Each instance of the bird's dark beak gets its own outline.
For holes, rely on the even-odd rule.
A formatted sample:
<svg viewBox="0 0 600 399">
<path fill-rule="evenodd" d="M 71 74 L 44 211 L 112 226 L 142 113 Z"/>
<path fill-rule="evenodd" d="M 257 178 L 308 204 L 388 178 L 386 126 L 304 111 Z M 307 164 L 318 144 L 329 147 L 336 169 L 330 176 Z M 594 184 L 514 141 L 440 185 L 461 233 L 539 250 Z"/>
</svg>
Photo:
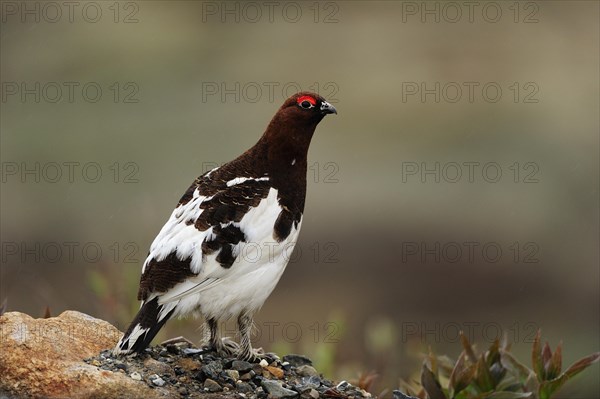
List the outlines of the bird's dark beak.
<svg viewBox="0 0 600 399">
<path fill-rule="evenodd" d="M 322 114 L 337 114 L 337 112 L 336 108 L 326 101 L 322 101 L 321 105 L 320 110 Z"/>
</svg>

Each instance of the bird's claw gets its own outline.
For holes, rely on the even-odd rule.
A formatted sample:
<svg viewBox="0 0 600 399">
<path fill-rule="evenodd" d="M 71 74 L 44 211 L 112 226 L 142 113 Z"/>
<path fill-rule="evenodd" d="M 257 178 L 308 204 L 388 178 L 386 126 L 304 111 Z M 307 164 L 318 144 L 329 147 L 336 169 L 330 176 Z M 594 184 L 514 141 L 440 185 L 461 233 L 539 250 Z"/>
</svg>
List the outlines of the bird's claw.
<svg viewBox="0 0 600 399">
<path fill-rule="evenodd" d="M 251 350 L 244 353 L 240 352 L 239 352 L 237 356 L 240 360 L 244 360 L 249 362 L 252 363 L 257 363 L 261 361 L 261 360 L 265 358 L 265 353 L 263 349 L 264 348 L 259 348 L 255 349 L 251 349 Z"/>
</svg>

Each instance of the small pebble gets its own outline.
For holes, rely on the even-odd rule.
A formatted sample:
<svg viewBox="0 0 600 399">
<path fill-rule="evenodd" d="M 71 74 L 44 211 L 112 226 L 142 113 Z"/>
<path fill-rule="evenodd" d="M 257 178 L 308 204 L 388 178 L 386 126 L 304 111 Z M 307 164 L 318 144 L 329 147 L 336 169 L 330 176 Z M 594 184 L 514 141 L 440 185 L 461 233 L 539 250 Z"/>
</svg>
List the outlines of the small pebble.
<svg viewBox="0 0 600 399">
<path fill-rule="evenodd" d="M 189 356 L 203 352 L 201 349 L 189 348 L 184 348 L 183 350 L 182 348 L 182 353 L 187 356 Z"/>
<path fill-rule="evenodd" d="M 159 376 L 155 374 L 150 377 L 151 382 L 155 385 L 160 387 L 164 386 L 166 382 L 160 377 Z M 154 377 L 156 378 L 153 378 Z"/>
<path fill-rule="evenodd" d="M 240 373 L 244 373 L 250 370 L 252 370 L 252 364 L 246 361 L 238 360 L 236 360 L 232 362 L 231 368 L 240 372 Z"/>
<path fill-rule="evenodd" d="M 241 378 L 240 377 L 239 371 L 235 370 L 225 370 L 226 374 L 232 379 L 235 381 L 237 381 Z"/>
<path fill-rule="evenodd" d="M 209 378 L 204 382 L 204 390 L 210 392 L 218 392 L 222 390 L 222 387 L 215 381 Z"/>
<path fill-rule="evenodd" d="M 141 381 L 142 380 L 142 376 L 138 372 L 134 372 L 130 374 L 130 378 L 137 381 Z"/>
<path fill-rule="evenodd" d="M 252 393 L 253 391 L 253 389 L 251 385 L 245 382 L 239 381 L 236 385 L 238 392 L 245 393 Z"/>
<path fill-rule="evenodd" d="M 272 375 L 278 379 L 282 379 L 284 375 L 284 373 L 282 369 L 272 366 L 267 366 L 266 368 Z"/>
<path fill-rule="evenodd" d="M 315 368 L 309 365 L 304 365 L 296 368 L 298 369 L 296 369 L 298 375 L 310 377 L 311 376 L 318 376 L 318 373 Z"/>
<path fill-rule="evenodd" d="M 287 362 L 290 364 L 294 367 L 299 367 L 305 365 L 312 365 L 312 361 L 307 357 L 302 355 L 292 354 L 290 354 L 283 357 L 283 362 Z"/>
<path fill-rule="evenodd" d="M 260 364 L 260 366 L 264 368 L 268 366 L 269 364 L 266 359 L 262 359 L 259 364 Z"/>
<path fill-rule="evenodd" d="M 240 376 L 240 380 L 245 381 L 251 380 L 255 375 L 255 374 L 251 369 L 250 371 L 241 375 Z"/>
<path fill-rule="evenodd" d="M 278 399 L 283 399 L 298 397 L 298 393 L 283 387 L 280 382 L 269 380 L 263 380 L 261 384 L 263 388 L 264 388 L 271 398 Z"/>
</svg>

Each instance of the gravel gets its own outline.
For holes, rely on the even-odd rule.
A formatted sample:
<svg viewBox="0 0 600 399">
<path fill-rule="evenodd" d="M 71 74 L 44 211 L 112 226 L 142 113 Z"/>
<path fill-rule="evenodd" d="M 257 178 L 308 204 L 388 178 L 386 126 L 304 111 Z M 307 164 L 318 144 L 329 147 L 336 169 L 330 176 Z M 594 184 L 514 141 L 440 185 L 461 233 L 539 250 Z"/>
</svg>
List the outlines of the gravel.
<svg viewBox="0 0 600 399">
<path fill-rule="evenodd" d="M 185 342 L 147 348 L 144 353 L 124 356 L 116 356 L 108 349 L 95 356 L 84 361 L 101 369 L 123 374 L 134 380 L 154 388 L 166 390 L 169 397 L 182 398 L 204 398 L 208 393 L 228 398 L 251 399 L 312 399 L 327 398 L 352 399 L 371 398 L 371 394 L 345 381 L 336 384 L 320 375 L 306 356 L 291 354 L 280 359 L 275 353 L 266 353 L 261 363 L 251 363 L 229 357 L 221 357 L 210 351 L 196 348 Z"/>
</svg>

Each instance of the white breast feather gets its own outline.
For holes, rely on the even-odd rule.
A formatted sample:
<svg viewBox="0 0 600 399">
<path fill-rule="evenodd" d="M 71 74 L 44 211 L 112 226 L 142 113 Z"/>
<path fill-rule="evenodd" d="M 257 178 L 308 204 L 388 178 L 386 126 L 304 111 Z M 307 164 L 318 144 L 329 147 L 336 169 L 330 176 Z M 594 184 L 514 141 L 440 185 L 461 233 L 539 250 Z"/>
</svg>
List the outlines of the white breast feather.
<svg viewBox="0 0 600 399">
<path fill-rule="evenodd" d="M 220 318 L 234 317 L 242 310 L 258 310 L 275 287 L 286 266 L 298 236 L 300 225 L 293 227 L 288 238 L 279 244 L 273 236 L 274 224 L 282 209 L 278 202 L 278 190 L 271 188 L 266 198 L 262 199 L 258 205 L 250 209 L 239 223 L 231 222 L 244 232 L 246 240 L 233 247 L 233 253 L 236 259 L 231 268 L 224 268 L 216 260 L 218 252 L 203 257 L 201 246 L 204 239 L 211 240 L 214 236 L 212 227 L 204 231 L 199 231 L 193 224 L 187 225 L 186 221 L 195 220 L 201 215 L 200 203 L 213 198 L 202 196 L 196 188 L 190 201 L 176 208 L 151 245 L 150 253 L 143 266 L 142 273 L 151 259 L 161 261 L 174 251 L 181 260 L 192 258 L 190 268 L 196 275 L 175 286 L 164 293 L 150 294 L 148 301 L 158 296 L 160 304 L 164 306 L 161 316 L 175 308 L 175 315 L 182 315 L 198 310 L 206 316 Z M 249 178 L 237 178 L 227 182 L 228 186 L 241 184 Z M 257 178 L 256 180 L 268 180 L 268 178 Z M 231 223 L 224 223 L 221 227 L 225 227 Z"/>
</svg>

